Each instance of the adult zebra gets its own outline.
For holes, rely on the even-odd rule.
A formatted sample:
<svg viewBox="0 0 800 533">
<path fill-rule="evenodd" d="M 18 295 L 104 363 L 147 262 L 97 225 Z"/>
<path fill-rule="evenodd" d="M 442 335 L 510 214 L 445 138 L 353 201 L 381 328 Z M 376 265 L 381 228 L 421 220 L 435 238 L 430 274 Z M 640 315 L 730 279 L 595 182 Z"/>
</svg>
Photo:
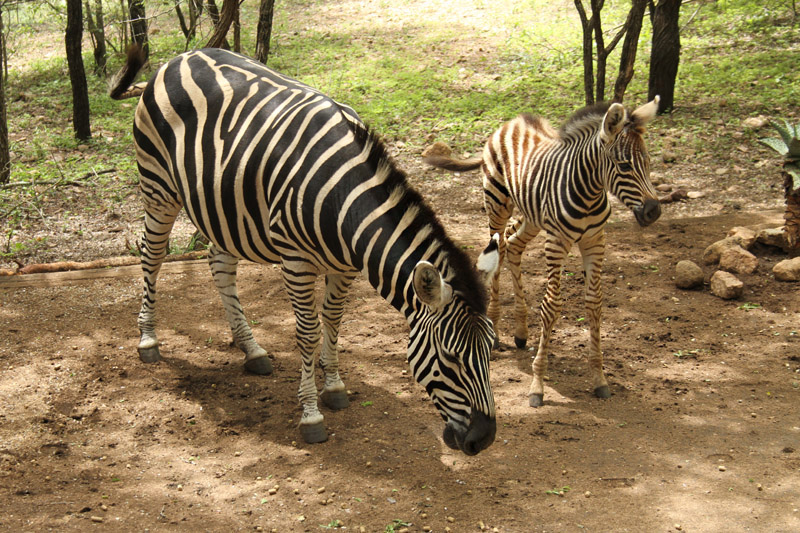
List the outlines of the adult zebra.
<svg viewBox="0 0 800 533">
<path fill-rule="evenodd" d="M 610 390 L 603 372 L 600 344 L 600 325 L 602 300 L 601 271 L 605 245 L 604 225 L 610 214 L 609 191 L 631 209 L 639 225 L 648 226 L 660 217 L 660 205 L 649 178 L 650 159 L 643 138 L 645 125 L 656 115 L 659 99 L 657 95 L 654 100 L 629 113 L 620 103 L 600 103 L 578 110 L 557 132 L 544 118 L 522 115 L 501 126 L 486 143 L 482 157 L 465 160 L 436 156 L 425 158 L 426 163 L 456 172 L 482 168 L 485 206 L 488 214 L 490 232 L 503 234 L 499 244 L 501 265 L 507 250 L 515 290 L 515 344 L 522 349 L 527 341 L 527 307 L 521 283 L 521 257 L 528 242 L 542 230 L 546 230 L 545 253 L 547 272 L 547 287 L 540 311 L 541 331 L 537 352 L 533 362 L 533 379 L 529 392 L 529 404 L 534 407 L 542 406 L 549 339 L 562 305 L 560 290 L 561 273 L 565 258 L 574 243 L 578 244 L 585 272 L 585 303 L 589 320 L 591 341 L 589 363 L 595 396 L 610 398 Z M 489 315 L 497 329 L 499 315 L 499 268 L 492 281 Z M 509 219 L 517 208 L 522 217 L 509 226 Z"/>
<path fill-rule="evenodd" d="M 134 119 L 134 138 L 146 215 L 142 255 L 144 294 L 138 322 L 141 333 L 139 357 L 147 363 L 161 359 L 154 325 L 155 285 L 173 223 L 182 206 L 198 229 L 211 240 L 209 264 L 237 345 L 245 352 L 245 369 L 263 375 L 273 371 L 265 350 L 256 343 L 237 296 L 236 267 L 239 259 L 279 264 L 296 318 L 297 345 L 303 360 L 298 396 L 303 406 L 300 430 L 307 443 L 327 440 L 327 433 L 318 406 L 314 370 L 317 357 L 324 372 L 323 403 L 334 410 L 348 406 L 348 397 L 338 371 L 337 339 L 347 293 L 353 279 L 361 271 L 382 297 L 405 316 L 410 326 L 408 360 L 415 378 L 427 391 L 445 422 L 444 441 L 451 447 L 473 455 L 492 444 L 496 432 L 495 410 L 488 365 L 495 333 L 487 316 L 483 281 L 465 254 L 450 240 L 434 215 L 393 163 L 377 136 L 367 129 L 352 109 L 247 57 L 220 49 L 203 49 L 182 54 L 163 65 L 146 85 L 131 85 L 144 61 L 140 49 L 133 48 L 110 93 L 112 99 L 141 95 Z M 485 277 L 491 276 L 499 262 L 496 239 L 478 261 Z M 316 278 L 326 275 L 321 326 L 315 296 Z"/>
</svg>

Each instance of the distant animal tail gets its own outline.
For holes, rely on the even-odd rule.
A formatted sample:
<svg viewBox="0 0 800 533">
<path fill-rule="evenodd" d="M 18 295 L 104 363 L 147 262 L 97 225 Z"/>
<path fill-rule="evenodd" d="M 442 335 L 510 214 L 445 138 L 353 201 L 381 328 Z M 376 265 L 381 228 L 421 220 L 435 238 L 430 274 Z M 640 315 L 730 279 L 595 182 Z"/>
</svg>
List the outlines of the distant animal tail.
<svg viewBox="0 0 800 533">
<path fill-rule="evenodd" d="M 126 63 L 118 72 L 112 80 L 109 95 L 112 99 L 119 100 L 140 96 L 146 87 L 147 82 L 133 83 L 136 77 L 146 62 L 146 58 L 144 50 L 140 44 L 136 43 L 128 47 Z"/>
<path fill-rule="evenodd" d="M 481 157 L 462 160 L 440 155 L 432 155 L 423 158 L 424 163 L 439 168 L 456 172 L 460 172 L 474 170 L 480 168 L 483 161 Z"/>
</svg>

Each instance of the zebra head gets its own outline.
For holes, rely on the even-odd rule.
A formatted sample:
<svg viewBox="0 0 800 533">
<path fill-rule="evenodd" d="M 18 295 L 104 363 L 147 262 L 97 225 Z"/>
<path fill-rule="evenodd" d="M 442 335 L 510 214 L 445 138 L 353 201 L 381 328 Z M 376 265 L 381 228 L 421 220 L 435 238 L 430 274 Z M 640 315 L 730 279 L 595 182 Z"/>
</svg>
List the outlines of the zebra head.
<svg viewBox="0 0 800 533">
<path fill-rule="evenodd" d="M 489 359 L 495 336 L 492 323 L 482 310 L 473 309 L 467 302 L 468 298 L 452 288 L 433 264 L 422 260 L 414 267 L 412 286 L 420 304 L 412 320 L 408 352 L 408 361 L 416 381 L 425 388 L 446 424 L 443 435 L 444 442 L 452 449 L 458 449 L 468 455 L 475 455 L 492 444 L 496 431 L 495 408 L 489 373 Z M 498 239 L 497 234 L 478 260 L 477 269 L 485 282 L 493 276 L 499 264 Z M 472 291 L 483 291 L 483 287 L 472 287 Z M 485 307 L 485 295 L 481 295 L 481 300 Z"/>
<path fill-rule="evenodd" d="M 645 126 L 656 114 L 660 97 L 656 96 L 652 101 L 639 107 L 628 116 L 624 107 L 618 103 L 611 104 L 603 119 L 600 137 L 604 153 L 608 160 L 608 189 L 631 210 L 640 226 L 648 226 L 659 218 L 661 211 L 660 205 L 649 177 L 650 171 L 650 158 L 643 137 Z"/>
</svg>

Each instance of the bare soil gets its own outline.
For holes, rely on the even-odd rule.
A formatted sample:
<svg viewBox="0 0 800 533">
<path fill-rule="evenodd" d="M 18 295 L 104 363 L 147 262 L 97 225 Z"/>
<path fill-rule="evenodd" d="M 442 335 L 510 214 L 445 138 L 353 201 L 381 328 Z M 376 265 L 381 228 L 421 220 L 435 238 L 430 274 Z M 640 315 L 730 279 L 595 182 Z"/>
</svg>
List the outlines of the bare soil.
<svg viewBox="0 0 800 533">
<path fill-rule="evenodd" d="M 708 117 L 712 139 L 743 145 L 724 159 L 694 153 L 665 116 L 654 123 L 651 134 L 655 181 L 697 193 L 692 200 L 666 205 L 661 220 L 642 230 L 618 204 L 609 225 L 602 338 L 612 398 L 594 399 L 585 358 L 588 335 L 583 319 L 583 280 L 578 256 L 566 265 L 563 315 L 553 336 L 544 407 L 528 408 L 531 350 L 513 348 L 511 318 L 501 321 L 503 346 L 493 354 L 492 379 L 498 410 L 498 438 L 490 449 L 470 458 L 448 449 L 441 440 L 442 422 L 404 363 L 408 325 L 363 279 L 355 284 L 341 334 L 341 360 L 352 406 L 340 412 L 325 411 L 330 440 L 317 446 L 303 443 L 297 427 L 301 412 L 296 397 L 300 364 L 294 348 L 294 319 L 275 267 L 245 264 L 240 268 L 240 294 L 257 337 L 273 358 L 275 374 L 263 378 L 245 374 L 204 261 L 168 263 L 160 277 L 158 311 L 163 363 L 141 364 L 136 354 L 140 283 L 139 267 L 0 277 L 0 531 L 245 531 L 312 532 L 336 527 L 354 531 L 689 531 L 800 531 L 800 304 L 797 283 L 777 283 L 770 270 L 783 256 L 778 250 L 756 249 L 761 264 L 755 274 L 741 277 L 747 287 L 741 300 L 722 301 L 707 290 L 681 291 L 674 286 L 674 266 L 681 258 L 699 261 L 704 248 L 736 226 L 781 225 L 781 202 L 776 169 L 745 143 L 749 131 L 728 131 L 720 118 Z M 126 254 L 140 230 L 140 209 L 131 184 L 119 203 L 104 216 L 82 216 L 73 209 L 94 193 L 90 187 L 66 188 L 18 238 L 27 241 L 44 234 L 49 246 L 31 250 L 26 263 L 113 257 Z M 477 174 L 453 176 L 420 166 L 418 150 L 395 146 L 399 164 L 432 205 L 455 240 L 476 256 L 488 239 Z M 536 310 L 544 288 L 541 236 L 529 246 L 524 263 L 532 347 L 539 332 Z M 511 315 L 512 298 L 508 273 L 502 276 L 504 311 Z M 348 19 L 349 2 L 324 14 L 330 20 Z M 409 14 L 392 8 L 387 19 L 401 25 Z M 192 229 L 183 222 L 177 239 L 188 239 Z M 488 9 L 479 20 L 463 22 L 486 27 Z"/>
</svg>

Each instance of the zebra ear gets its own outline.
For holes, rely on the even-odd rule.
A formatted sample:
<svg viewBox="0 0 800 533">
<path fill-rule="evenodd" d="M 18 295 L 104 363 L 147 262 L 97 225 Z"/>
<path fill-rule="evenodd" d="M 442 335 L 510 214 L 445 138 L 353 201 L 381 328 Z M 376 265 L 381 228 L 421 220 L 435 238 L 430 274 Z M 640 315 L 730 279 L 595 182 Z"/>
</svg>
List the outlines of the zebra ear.
<svg viewBox="0 0 800 533">
<path fill-rule="evenodd" d="M 660 96 L 656 95 L 653 100 L 639 107 L 631 114 L 631 118 L 642 126 L 647 123 L 655 117 L 659 108 Z"/>
<path fill-rule="evenodd" d="M 442 279 L 440 272 L 430 263 L 426 261 L 420 261 L 415 267 L 413 271 L 413 288 L 418 298 L 426 305 L 436 310 L 439 310 L 452 300 L 453 294 L 452 287 Z"/>
<path fill-rule="evenodd" d="M 603 119 L 601 137 L 604 142 L 608 144 L 612 143 L 623 127 L 625 122 L 626 114 L 625 110 L 622 104 L 617 103 L 613 103 L 609 108 Z"/>
<path fill-rule="evenodd" d="M 488 284 L 494 276 L 499 266 L 500 259 L 499 250 L 499 233 L 495 233 L 492 238 L 489 244 L 476 261 L 476 267 L 484 282 Z"/>
</svg>

